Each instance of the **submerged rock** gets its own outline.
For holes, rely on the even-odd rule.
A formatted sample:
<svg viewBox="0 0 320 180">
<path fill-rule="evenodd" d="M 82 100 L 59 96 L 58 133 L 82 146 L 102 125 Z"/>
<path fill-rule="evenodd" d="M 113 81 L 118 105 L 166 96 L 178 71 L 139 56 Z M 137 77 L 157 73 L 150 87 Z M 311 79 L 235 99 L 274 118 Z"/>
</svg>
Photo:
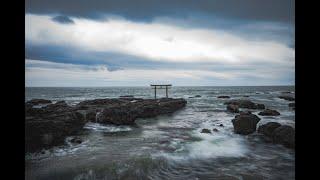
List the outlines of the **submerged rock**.
<svg viewBox="0 0 320 180">
<path fill-rule="evenodd" d="M 216 98 L 230 98 L 230 96 L 219 96 Z"/>
<path fill-rule="evenodd" d="M 241 108 L 256 109 L 265 109 L 265 106 L 263 104 L 259 104 L 251 102 L 250 100 L 243 99 L 240 99 L 236 100 L 231 100 L 227 102 L 223 103 L 227 105 L 234 104 L 232 105 L 237 105 Z"/>
<path fill-rule="evenodd" d="M 280 114 L 278 111 L 269 109 L 265 109 L 264 111 L 258 113 L 258 115 L 265 116 L 279 116 Z"/>
<path fill-rule="evenodd" d="M 233 126 L 234 128 L 234 132 L 238 134 L 246 135 L 255 132 L 257 123 L 261 120 L 260 119 L 259 117 L 255 115 L 250 113 L 251 112 L 242 112 L 240 115 L 236 115 L 234 119 L 232 119 Z"/>
<path fill-rule="evenodd" d="M 204 129 L 206 128 L 202 129 L 201 133 L 210 133 L 212 132 L 208 129 Z"/>
<path fill-rule="evenodd" d="M 228 104 L 227 107 L 227 111 L 235 113 L 239 113 L 239 106 L 234 104 Z"/>
<path fill-rule="evenodd" d="M 216 128 L 215 127 L 212 131 L 216 132 L 220 131 Z"/>
<path fill-rule="evenodd" d="M 201 95 L 196 95 L 193 97 L 197 98 L 202 96 Z"/>
<path fill-rule="evenodd" d="M 287 96 L 283 95 L 285 96 L 278 96 L 278 98 L 283 99 L 289 101 L 294 101 L 295 99 L 295 98 L 291 96 Z"/>
</svg>

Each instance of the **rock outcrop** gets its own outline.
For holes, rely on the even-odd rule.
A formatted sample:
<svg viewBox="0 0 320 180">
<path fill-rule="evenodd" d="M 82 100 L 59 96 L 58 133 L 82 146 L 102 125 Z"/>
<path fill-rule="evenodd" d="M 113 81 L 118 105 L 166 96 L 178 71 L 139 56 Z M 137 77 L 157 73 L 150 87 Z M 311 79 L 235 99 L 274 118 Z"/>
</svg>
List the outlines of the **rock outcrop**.
<svg viewBox="0 0 320 180">
<path fill-rule="evenodd" d="M 281 126 L 281 124 L 276 122 L 269 122 L 267 123 L 262 125 L 258 127 L 258 133 L 259 133 L 263 134 L 268 137 L 272 137 L 273 133 L 275 129 Z"/>
<path fill-rule="evenodd" d="M 156 99 L 158 100 L 150 99 L 114 99 L 94 100 L 84 101 L 78 104 L 76 108 L 80 110 L 84 110 L 87 112 L 86 117 L 88 121 L 90 121 L 108 124 L 123 125 L 129 125 L 134 123 L 135 119 L 140 118 L 146 118 L 153 117 L 164 114 L 169 114 L 174 112 L 184 107 L 187 102 L 183 99 L 178 99 L 165 98 L 161 99 Z"/>
<path fill-rule="evenodd" d="M 260 104 L 254 103 L 249 100 L 241 99 L 237 99 L 239 100 L 231 100 L 227 102 L 226 102 L 223 104 L 229 105 L 231 104 L 239 106 L 241 108 L 256 109 L 265 109 L 265 106 L 262 104 Z"/>
<path fill-rule="evenodd" d="M 239 113 L 239 106 L 234 104 L 228 104 L 227 107 L 227 111 L 234 113 Z"/>
<path fill-rule="evenodd" d="M 224 96 L 219 96 L 216 98 L 230 98 L 230 96 L 226 96 L 222 95 Z"/>
<path fill-rule="evenodd" d="M 154 117 L 158 115 L 172 113 L 180 109 L 185 106 L 187 102 L 183 99 L 164 98 L 155 100 L 153 99 L 145 99 L 129 97 L 124 98 L 112 99 L 99 99 L 83 101 L 75 106 L 69 106 L 66 102 L 61 101 L 38 108 L 34 108 L 32 104 L 40 102 L 39 100 L 33 100 L 25 103 L 25 109 L 26 114 L 25 125 L 25 148 L 27 152 L 32 152 L 57 145 L 63 144 L 66 136 L 70 136 L 75 134 L 82 129 L 86 122 L 90 121 L 108 124 L 123 125 L 132 125 L 137 118 L 143 118 Z M 41 102 L 50 102 L 49 101 L 45 101 L 41 100 Z"/>
<path fill-rule="evenodd" d="M 286 147 L 291 148 L 295 148 L 295 131 L 293 127 L 286 125 L 282 125 L 274 130 L 272 137 L 274 143 L 278 143 L 284 145 Z"/>
<path fill-rule="evenodd" d="M 25 131 L 25 148 L 26 152 L 33 152 L 39 150 L 43 148 L 49 148 L 53 146 L 63 144 L 65 137 L 71 135 L 75 134 L 78 130 L 82 128 L 86 122 L 84 116 L 80 113 L 76 111 L 65 103 L 61 101 L 41 108 L 26 108 Z"/>
<path fill-rule="evenodd" d="M 232 119 L 233 127 L 234 127 L 234 131 L 235 133 L 245 135 L 250 134 L 256 131 L 256 126 L 260 119 L 259 117 L 253 114 L 250 113 L 252 112 L 241 112 L 240 115 L 236 115 L 234 119 Z"/>
<path fill-rule="evenodd" d="M 278 111 L 269 109 L 265 109 L 264 111 L 258 113 L 258 115 L 265 116 L 279 116 L 280 114 Z"/>
<path fill-rule="evenodd" d="M 295 148 L 295 131 L 293 127 L 286 125 L 281 125 L 280 123 L 274 122 L 270 122 L 260 126 L 259 125 L 258 132 L 264 135 L 270 139 L 273 143 L 281 144 L 289 148 Z"/>
<path fill-rule="evenodd" d="M 201 133 L 206 133 L 210 134 L 212 132 L 208 129 L 205 129 L 205 128 L 201 130 Z"/>
</svg>

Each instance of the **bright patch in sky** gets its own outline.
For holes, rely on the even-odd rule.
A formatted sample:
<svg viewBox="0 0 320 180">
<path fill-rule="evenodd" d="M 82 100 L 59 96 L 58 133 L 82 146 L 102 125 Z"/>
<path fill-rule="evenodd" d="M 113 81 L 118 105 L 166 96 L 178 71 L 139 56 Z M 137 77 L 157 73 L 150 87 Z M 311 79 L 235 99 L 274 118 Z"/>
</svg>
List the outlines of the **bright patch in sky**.
<svg viewBox="0 0 320 180">
<path fill-rule="evenodd" d="M 101 22 L 83 19 L 73 18 L 74 24 L 63 24 L 52 21 L 51 16 L 26 15 L 26 20 L 27 24 L 26 31 L 26 40 L 34 44 L 46 44 L 70 46 L 88 51 L 111 52 L 117 52 L 136 56 L 151 60 L 160 61 L 197 62 L 202 61 L 232 63 L 245 63 L 255 61 L 260 62 L 265 61 L 277 63 L 281 63 L 289 61 L 294 58 L 294 50 L 279 42 L 250 40 L 228 33 L 222 31 L 206 29 L 188 29 L 155 22 L 149 23 L 139 23 L 121 19 L 107 19 Z"/>
</svg>

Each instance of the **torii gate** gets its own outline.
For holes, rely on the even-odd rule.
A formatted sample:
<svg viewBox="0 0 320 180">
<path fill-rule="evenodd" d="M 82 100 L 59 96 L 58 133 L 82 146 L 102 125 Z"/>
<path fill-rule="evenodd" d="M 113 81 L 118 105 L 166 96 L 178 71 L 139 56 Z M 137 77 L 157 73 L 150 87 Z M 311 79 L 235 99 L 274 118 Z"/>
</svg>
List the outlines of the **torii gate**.
<svg viewBox="0 0 320 180">
<path fill-rule="evenodd" d="M 155 90 L 160 89 L 166 89 L 166 98 L 168 98 L 168 88 L 172 87 L 172 85 L 170 84 L 159 85 L 155 85 L 151 84 L 150 86 L 154 89 L 154 96 L 156 100 L 156 95 L 157 91 Z"/>
</svg>

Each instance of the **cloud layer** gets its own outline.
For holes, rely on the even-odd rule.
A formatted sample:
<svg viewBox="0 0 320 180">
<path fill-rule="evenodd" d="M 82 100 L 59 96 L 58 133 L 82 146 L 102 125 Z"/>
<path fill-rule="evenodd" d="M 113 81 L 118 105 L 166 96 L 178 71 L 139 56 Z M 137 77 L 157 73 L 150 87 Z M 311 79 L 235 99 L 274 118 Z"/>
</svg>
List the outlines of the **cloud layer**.
<svg viewBox="0 0 320 180">
<path fill-rule="evenodd" d="M 212 62 L 237 63 L 246 63 L 258 61 L 259 62 L 286 63 L 294 59 L 294 50 L 281 43 L 272 41 L 250 40 L 222 31 L 217 30 L 199 29 L 188 29 L 155 22 L 149 23 L 141 23 L 133 22 L 122 19 L 107 19 L 104 21 L 94 21 L 83 19 L 73 18 L 74 25 L 68 25 L 55 22 L 48 16 L 26 15 L 26 40 L 32 44 L 43 45 L 48 44 L 66 46 L 84 50 L 84 51 L 107 52 L 112 52 L 126 54 L 135 56 L 149 60 L 158 61 L 187 62 L 199 62 L 203 61 Z"/>
<path fill-rule="evenodd" d="M 135 21 L 118 16 L 106 14 L 98 20 L 58 15 L 47 15 L 25 14 L 26 26 L 25 30 L 26 38 L 26 86 L 136 86 L 147 85 L 151 83 L 172 83 L 177 85 L 294 85 L 295 50 L 294 45 L 294 27 L 290 24 L 275 22 L 253 21 L 241 21 L 221 18 L 211 19 L 199 15 L 183 18 L 177 18 L 165 16 L 157 17 L 147 22 Z"/>
</svg>

